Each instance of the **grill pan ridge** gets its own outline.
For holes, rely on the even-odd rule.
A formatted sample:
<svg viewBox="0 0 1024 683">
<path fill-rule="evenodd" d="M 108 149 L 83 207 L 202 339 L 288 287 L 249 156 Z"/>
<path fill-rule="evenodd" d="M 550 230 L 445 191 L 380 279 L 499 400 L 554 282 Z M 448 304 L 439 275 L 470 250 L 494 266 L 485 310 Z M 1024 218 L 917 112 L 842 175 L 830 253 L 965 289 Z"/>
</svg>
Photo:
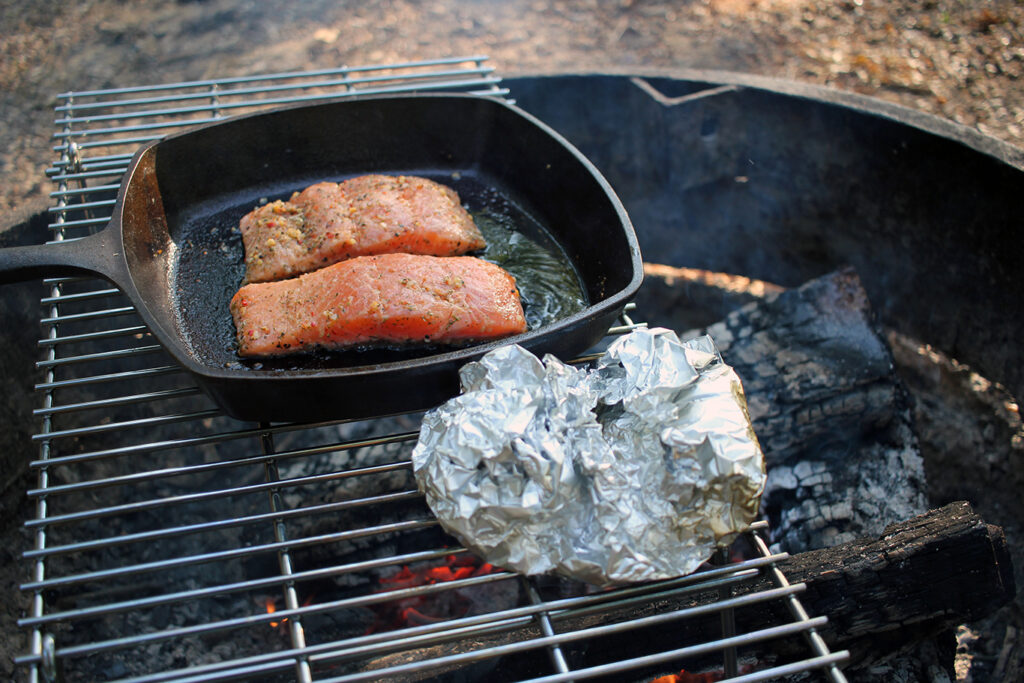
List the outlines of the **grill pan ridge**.
<svg viewBox="0 0 1024 683">
<path fill-rule="evenodd" d="M 846 652 L 831 653 L 817 632 L 827 620 L 807 616 L 799 602 L 800 585 L 790 586 L 760 536 L 763 523 L 747 535 L 754 557 L 681 579 L 599 593 L 553 596 L 547 582 L 496 572 L 407 587 L 393 583 L 406 567 L 457 561 L 466 552 L 437 540 L 437 525 L 409 480 L 408 452 L 417 435 L 418 413 L 277 424 L 243 422 L 224 414 L 155 339 L 136 309 L 106 282 L 85 276 L 46 279 L 41 370 L 37 472 L 36 517 L 27 523 L 35 545 L 24 553 L 32 574 L 21 588 L 32 596 L 32 611 L 21 622 L 29 647 L 17 660 L 32 681 L 109 679 L 141 681 L 228 680 L 417 680 L 457 668 L 471 672 L 536 653 L 542 665 L 522 679 L 556 681 L 633 677 L 711 653 L 726 675 L 754 681 L 812 669 L 837 682 Z M 176 130 L 208 122 L 226 114 L 291 103 L 399 91 L 457 91 L 508 97 L 483 56 L 433 61 L 61 95 L 57 109 L 60 158 L 48 172 L 56 185 L 52 241 L 72 241 L 106 225 L 135 147 Z M 373 632 L 340 636 L 338 622 L 357 611 L 381 614 L 381 604 L 462 594 L 501 585 L 517 586 L 518 601 L 429 623 L 388 624 Z M 645 627 L 667 630 L 700 618 L 710 618 L 721 627 L 700 641 L 682 641 L 658 651 L 581 666 L 574 656 L 582 642 L 621 637 Z M 736 650 L 752 643 L 785 637 L 806 642 L 806 659 L 741 672 Z M 793 619 L 751 632 L 736 627 L 734 614 L 771 602 L 783 603 Z M 706 593 L 718 597 L 700 607 L 663 607 L 673 600 Z M 607 334 L 621 334 L 637 327 L 628 308 Z M 491 634 L 523 634 L 503 644 L 473 647 Z M 94 131 L 87 121 L 96 110 L 113 115 Z M 618 621 L 610 617 L 639 605 L 643 615 Z M 378 574 L 393 582 L 383 591 L 367 582 Z M 771 588 L 749 588 L 766 578 Z"/>
</svg>

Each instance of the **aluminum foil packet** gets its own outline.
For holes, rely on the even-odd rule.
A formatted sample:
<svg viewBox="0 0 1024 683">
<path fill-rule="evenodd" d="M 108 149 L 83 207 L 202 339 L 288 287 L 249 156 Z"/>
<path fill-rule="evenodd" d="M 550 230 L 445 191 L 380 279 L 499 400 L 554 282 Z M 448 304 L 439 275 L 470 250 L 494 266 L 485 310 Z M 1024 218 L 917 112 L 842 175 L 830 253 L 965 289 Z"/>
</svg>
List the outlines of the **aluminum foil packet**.
<svg viewBox="0 0 1024 683">
<path fill-rule="evenodd" d="M 682 342 L 672 330 L 641 328 L 615 341 L 591 369 L 570 366 L 549 355 L 542 360 L 515 344 L 496 349 L 461 369 L 462 394 L 426 413 L 412 459 L 417 484 L 445 530 L 488 562 L 526 574 L 554 573 L 600 586 L 667 578 L 690 573 L 755 520 L 765 482 L 764 459 L 748 414 L 740 380 L 721 357 L 709 336 Z"/>
</svg>

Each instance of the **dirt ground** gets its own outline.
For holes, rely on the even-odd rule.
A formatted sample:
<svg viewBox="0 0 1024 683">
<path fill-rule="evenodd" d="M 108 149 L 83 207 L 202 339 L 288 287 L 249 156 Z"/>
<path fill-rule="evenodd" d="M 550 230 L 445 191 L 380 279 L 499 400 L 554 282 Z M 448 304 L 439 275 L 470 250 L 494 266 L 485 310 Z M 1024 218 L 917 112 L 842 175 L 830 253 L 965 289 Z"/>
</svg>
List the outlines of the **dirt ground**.
<svg viewBox="0 0 1024 683">
<path fill-rule="evenodd" d="M 689 68 L 719 69 L 806 81 L 871 95 L 941 116 L 1024 147 L 1024 3 L 1019 0 L 966 1 L 960 0 L 675 0 L 475 0 L 291 1 L 199 0 L 153 3 L 136 0 L 2 0 L 0 26 L 0 171 L 0 208 L 10 210 L 42 197 L 48 189 L 42 171 L 48 158 L 54 93 L 72 90 L 473 54 L 487 54 L 500 75 Z"/>
<path fill-rule="evenodd" d="M 608 72 L 638 73 L 686 68 L 720 69 L 804 81 L 877 97 L 949 119 L 1024 148 L 1024 0 L 963 1 L 959 0 L 675 0 L 383 0 L 375 3 L 344 0 L 181 0 L 157 3 L 134 0 L 0 0 L 0 211 L 0 231 L 46 205 L 50 185 L 43 172 L 51 159 L 54 94 L 66 91 L 464 55 L 486 54 L 499 75 Z M 16 601 L 0 613 L 0 680 L 18 680 L 9 656 L 24 650 L 24 637 L 13 624 L 14 613 L 29 606 L 16 585 L 27 578 L 18 554 L 27 541 L 17 510 L 0 506 L 0 538 L 21 540 L 16 548 L 0 547 L 0 601 Z"/>
</svg>

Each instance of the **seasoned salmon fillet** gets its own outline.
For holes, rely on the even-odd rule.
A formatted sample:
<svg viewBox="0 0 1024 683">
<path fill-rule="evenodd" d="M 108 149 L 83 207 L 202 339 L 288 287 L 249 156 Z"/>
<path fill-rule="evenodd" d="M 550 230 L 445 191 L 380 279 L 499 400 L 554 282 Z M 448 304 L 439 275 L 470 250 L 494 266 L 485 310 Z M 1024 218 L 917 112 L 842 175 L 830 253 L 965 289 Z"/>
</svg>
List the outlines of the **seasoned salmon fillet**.
<svg viewBox="0 0 1024 683">
<path fill-rule="evenodd" d="M 438 256 L 461 255 L 485 247 L 484 238 L 452 188 L 417 176 L 365 175 L 338 183 L 320 182 L 292 195 L 288 201 L 275 201 L 256 208 L 241 219 L 239 226 L 245 248 L 246 282 L 264 282 L 287 278 L 357 256 L 391 253 L 428 254 Z"/>
<path fill-rule="evenodd" d="M 347 347 L 418 343 L 446 344 L 495 339 L 526 331 L 526 322 L 514 278 L 501 267 L 471 256 L 448 257 L 402 254 L 355 257 L 298 277 L 277 282 L 244 284 L 231 300 L 230 309 L 236 326 L 239 354 L 244 357 L 279 356 L 321 348 L 336 349 Z"/>
</svg>

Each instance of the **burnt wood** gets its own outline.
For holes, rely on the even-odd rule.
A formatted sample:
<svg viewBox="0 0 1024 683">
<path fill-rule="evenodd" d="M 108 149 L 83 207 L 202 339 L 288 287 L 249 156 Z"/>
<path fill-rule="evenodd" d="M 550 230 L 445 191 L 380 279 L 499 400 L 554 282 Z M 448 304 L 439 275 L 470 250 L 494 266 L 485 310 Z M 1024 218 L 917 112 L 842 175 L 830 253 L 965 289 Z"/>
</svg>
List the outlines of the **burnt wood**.
<svg viewBox="0 0 1024 683">
<path fill-rule="evenodd" d="M 770 521 L 773 542 L 788 552 L 799 552 L 878 534 L 889 523 L 907 519 L 928 509 L 924 469 L 912 423 L 907 392 L 896 374 L 890 349 L 875 325 L 873 312 L 857 272 L 847 267 L 787 291 L 761 286 L 764 295 L 734 310 L 713 325 L 683 333 L 684 338 L 703 333 L 711 334 L 725 359 L 742 379 L 754 428 L 765 453 L 768 481 L 760 512 Z M 685 288 L 692 292 L 704 286 L 690 282 Z M 665 311 L 667 320 L 674 319 L 673 311 Z"/>
<path fill-rule="evenodd" d="M 967 502 L 959 501 L 887 528 L 879 538 L 861 540 L 792 556 L 778 565 L 792 583 L 806 582 L 808 591 L 800 598 L 811 613 L 827 615 L 830 621 L 823 635 L 832 647 L 851 650 L 851 667 L 862 666 L 963 623 L 985 617 L 1012 599 L 1017 592 L 1003 528 L 986 524 Z"/>
<path fill-rule="evenodd" d="M 958 501 L 889 527 L 879 537 L 859 539 L 833 547 L 791 555 L 777 565 L 791 584 L 805 583 L 807 589 L 798 597 L 810 616 L 828 616 L 829 622 L 820 632 L 831 650 L 849 649 L 850 659 L 844 667 L 852 680 L 873 680 L 868 668 L 949 632 L 959 624 L 984 618 L 1013 599 L 1016 589 L 1006 538 L 1001 527 L 986 524 L 967 502 Z M 781 603 L 771 602 L 761 611 L 750 610 L 736 615 L 740 627 L 748 631 L 792 618 Z M 770 651 L 754 654 L 763 658 L 793 659 L 810 655 L 796 640 L 773 641 Z M 772 587 L 771 581 L 766 578 L 735 591 L 738 595 Z M 948 662 L 941 663 L 952 668 L 952 651 Z M 638 616 L 653 611 L 649 609 L 634 614 Z M 715 628 L 713 623 L 705 623 L 703 628 Z M 664 603 L 660 609 L 675 607 Z"/>
<path fill-rule="evenodd" d="M 869 666 L 934 638 L 957 624 L 985 617 L 1013 598 L 1016 591 L 1005 538 L 1000 528 L 985 523 L 966 502 L 957 502 L 888 527 L 882 535 L 789 556 L 777 564 L 790 583 L 807 585 L 798 598 L 810 616 L 828 616 L 828 625 L 819 631 L 832 651 L 849 650 L 851 657 L 844 669 L 853 680 L 870 680 Z M 640 642 L 649 651 L 667 650 L 720 635 L 720 620 L 716 617 L 676 621 L 666 626 L 564 647 L 574 667 L 637 656 Z M 366 663 L 367 670 L 491 647 L 541 637 L 540 629 L 533 626 L 518 631 L 392 654 Z M 554 623 L 556 634 L 710 603 L 721 596 L 710 592 L 692 598 L 663 600 L 629 610 L 617 610 Z M 802 638 L 792 638 L 741 651 L 744 661 L 759 661 L 765 665 L 811 657 L 812 653 Z M 794 621 L 784 601 L 776 600 L 735 612 L 740 632 Z M 756 581 L 734 588 L 733 596 L 773 588 L 771 577 L 764 575 Z M 453 669 L 432 669 L 410 676 L 407 680 L 432 680 Z M 495 666 L 492 661 L 474 664 L 478 674 Z M 511 674 L 513 664 L 502 662 L 497 668 Z M 537 662 L 546 660 L 546 651 L 536 650 Z M 451 680 L 462 680 L 464 669 Z M 714 668 L 715 659 L 702 662 Z M 640 681 L 643 671 L 633 676 Z"/>
<path fill-rule="evenodd" d="M 828 625 L 819 631 L 832 651 L 849 650 L 851 659 L 844 667 L 854 680 L 872 680 L 868 667 L 915 648 L 946 633 L 958 625 L 986 617 L 1014 598 L 1016 588 L 1005 536 L 1001 527 L 986 524 L 967 502 L 958 501 L 886 528 L 879 537 L 859 539 L 832 547 L 795 554 L 777 564 L 791 584 L 805 583 L 807 590 L 798 596 L 810 616 L 828 616 Z M 793 619 L 783 604 L 774 600 L 763 609 L 738 612 L 737 622 L 741 629 L 751 630 Z M 799 640 L 772 641 L 769 650 L 753 654 L 759 658 L 787 660 L 811 656 Z M 674 639 L 717 626 L 714 622 L 689 623 L 665 637 L 653 631 L 648 637 L 664 639 L 666 649 Z M 771 588 L 773 583 L 767 577 L 734 591 L 738 595 Z M 661 603 L 657 610 L 677 609 L 697 602 Z M 651 607 L 632 613 L 638 617 L 655 611 Z M 952 668 L 952 654 L 942 665 Z"/>
</svg>

